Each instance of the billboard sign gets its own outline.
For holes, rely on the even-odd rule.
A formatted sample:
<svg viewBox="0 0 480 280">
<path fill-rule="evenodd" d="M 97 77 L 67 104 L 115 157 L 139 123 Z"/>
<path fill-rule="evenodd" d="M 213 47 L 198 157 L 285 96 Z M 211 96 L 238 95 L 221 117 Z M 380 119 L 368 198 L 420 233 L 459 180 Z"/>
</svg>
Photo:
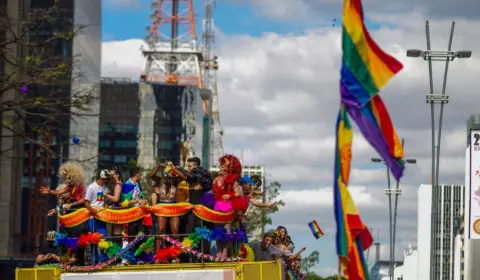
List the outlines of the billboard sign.
<svg viewBox="0 0 480 280">
<path fill-rule="evenodd" d="M 469 193 L 469 239 L 480 239 L 480 130 L 471 130 L 470 137 L 470 171 L 469 178 L 470 176 Z"/>
</svg>

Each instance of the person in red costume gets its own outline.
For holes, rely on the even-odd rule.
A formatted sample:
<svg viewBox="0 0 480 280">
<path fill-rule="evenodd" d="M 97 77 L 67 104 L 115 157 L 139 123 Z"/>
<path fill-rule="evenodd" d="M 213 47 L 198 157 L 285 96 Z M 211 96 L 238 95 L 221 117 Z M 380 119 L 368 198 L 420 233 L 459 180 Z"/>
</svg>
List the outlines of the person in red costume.
<svg viewBox="0 0 480 280">
<path fill-rule="evenodd" d="M 219 212 L 228 213 L 235 210 L 231 202 L 241 197 L 241 191 L 239 183 L 240 179 L 241 179 L 242 167 L 240 160 L 235 156 L 227 154 L 220 158 L 219 161 L 220 170 L 221 174 L 213 182 L 212 191 L 216 198 L 216 202 L 214 210 Z M 231 242 L 226 243 L 217 241 L 217 257 L 221 258 L 225 258 L 229 257 L 230 249 L 232 245 Z M 232 232 L 232 224 L 225 224 L 225 228 L 228 234 Z"/>
</svg>

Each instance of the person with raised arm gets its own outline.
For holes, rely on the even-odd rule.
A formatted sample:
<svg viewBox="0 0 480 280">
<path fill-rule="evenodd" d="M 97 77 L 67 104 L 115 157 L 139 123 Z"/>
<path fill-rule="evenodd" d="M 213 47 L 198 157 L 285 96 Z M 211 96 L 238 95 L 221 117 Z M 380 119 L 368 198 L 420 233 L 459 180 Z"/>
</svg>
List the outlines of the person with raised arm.
<svg viewBox="0 0 480 280">
<path fill-rule="evenodd" d="M 58 186 L 55 190 L 52 190 L 46 186 L 40 188 L 40 193 L 47 195 L 55 195 L 58 199 L 58 209 L 62 212 L 59 214 L 64 214 L 67 212 L 74 211 L 84 206 L 86 190 L 85 185 L 85 174 L 84 169 L 80 163 L 72 161 L 66 161 L 59 166 L 58 173 L 58 177 L 63 184 Z M 79 225 L 65 229 L 68 236 L 72 238 L 77 238 L 88 231 L 86 222 Z M 84 258 L 84 248 L 76 248 L 74 251 L 77 264 L 84 265 L 85 261 Z M 56 209 L 51 209 L 46 216 L 52 216 L 56 214 Z"/>
<path fill-rule="evenodd" d="M 123 184 L 122 168 L 119 166 L 114 166 L 110 172 L 113 177 L 113 183 L 114 185 L 113 190 L 113 194 L 110 194 L 108 191 L 104 192 L 105 197 L 108 201 L 112 203 L 112 208 L 122 208 L 121 203 Z M 112 235 L 118 237 L 122 236 L 122 232 L 124 227 L 120 224 L 113 224 L 113 230 Z M 121 239 L 117 238 L 118 239 L 114 239 L 115 242 L 121 244 Z"/>
<path fill-rule="evenodd" d="M 156 168 L 157 173 L 160 169 L 163 172 L 161 177 L 151 173 L 149 174 L 154 182 L 153 191 L 151 195 L 151 199 L 152 205 L 161 204 L 172 204 L 177 203 L 177 194 L 178 186 L 182 179 L 178 175 L 174 174 L 173 170 L 164 168 L 160 167 L 161 168 Z M 180 216 L 169 217 L 161 216 L 156 217 L 157 232 L 162 235 L 166 233 L 168 225 L 169 226 L 171 234 L 175 235 L 179 234 L 180 222 Z M 157 250 L 161 248 L 162 243 L 161 240 L 157 240 L 156 247 L 157 245 Z M 180 238 L 178 236 L 174 236 L 174 239 L 178 240 Z M 171 166 L 171 162 L 167 165 Z"/>
</svg>

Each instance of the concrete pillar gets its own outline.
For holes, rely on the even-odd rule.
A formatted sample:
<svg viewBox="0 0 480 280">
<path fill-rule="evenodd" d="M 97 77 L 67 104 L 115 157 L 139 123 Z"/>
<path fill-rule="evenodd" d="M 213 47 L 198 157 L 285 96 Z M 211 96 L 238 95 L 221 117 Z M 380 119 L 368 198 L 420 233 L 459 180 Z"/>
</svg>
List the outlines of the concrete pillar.
<svg viewBox="0 0 480 280">
<path fill-rule="evenodd" d="M 0 146 L 2 153 L 0 156 L 0 177 L 2 182 L 0 185 L 0 214 L 0 251 L 0 256 L 10 256 L 19 251 L 20 245 L 19 243 L 20 239 L 13 239 L 14 235 L 20 233 L 21 213 L 21 181 L 22 175 L 24 143 L 22 139 L 15 138 L 10 130 L 4 128 L 1 129 Z M 24 17 L 29 6 L 29 1 L 17 1 L 9 0 L 6 7 L 8 16 L 14 26 L 12 28 L 13 32 L 19 32 L 20 22 Z M 14 90 L 3 92 L 2 101 L 13 100 L 19 97 L 19 93 Z M 12 44 L 8 47 L 14 56 L 23 57 L 23 52 L 19 45 Z M 3 124 L 11 122 L 15 117 L 14 113 L 10 112 L 4 112 L 1 116 Z M 10 64 L 4 64 L 4 70 L 6 74 L 16 71 Z M 15 130 L 23 129 L 23 124 L 17 121 L 11 128 Z M 12 32 L 5 32 L 7 39 L 12 38 Z"/>
</svg>

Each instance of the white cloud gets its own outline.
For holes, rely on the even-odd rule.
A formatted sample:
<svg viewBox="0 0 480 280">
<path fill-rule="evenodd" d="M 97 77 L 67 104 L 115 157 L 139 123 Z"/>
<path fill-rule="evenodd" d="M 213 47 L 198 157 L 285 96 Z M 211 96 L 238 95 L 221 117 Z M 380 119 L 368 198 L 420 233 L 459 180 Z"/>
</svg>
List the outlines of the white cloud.
<svg viewBox="0 0 480 280">
<path fill-rule="evenodd" d="M 325 187 L 332 184 L 334 128 L 338 104 L 338 81 L 340 62 L 340 30 L 333 28 L 319 28 L 295 35 L 266 34 L 260 37 L 218 35 L 218 46 L 220 70 L 218 74 L 222 125 L 225 130 L 224 143 L 225 151 L 237 153 L 242 149 L 246 163 L 266 163 L 267 173 L 282 183 L 282 198 L 288 203 L 281 213 L 273 215 L 275 224 L 283 224 L 291 228 L 294 239 L 302 241 L 311 238 L 305 224 L 315 219 L 325 228 L 333 230 L 314 246 L 322 252 L 322 269 L 333 265 L 334 223 L 332 205 L 332 189 Z M 399 27 L 392 29 L 385 27 L 371 34 L 382 48 L 396 56 L 405 66 L 404 70 L 381 92 L 399 134 L 406 142 L 406 157 L 417 159 L 418 163 L 407 167 L 401 186 L 404 191 L 399 200 L 397 258 L 401 257 L 403 246 L 416 242 L 417 186 L 430 180 L 430 109 L 425 103 L 425 95 L 428 91 L 428 69 L 425 61 L 405 58 L 406 49 L 423 48 L 425 44 L 423 16 L 416 14 L 388 15 L 375 14 L 378 20 L 390 21 Z M 477 82 L 480 70 L 477 66 L 480 52 L 480 29 L 470 28 L 480 23 L 476 21 L 457 20 L 454 49 L 472 49 L 472 59 L 454 61 L 450 66 L 447 90 L 452 100 L 445 106 L 440 183 L 463 183 L 464 153 L 466 138 L 465 123 L 470 114 L 478 112 Z M 353 157 L 353 169 L 351 173 L 351 191 L 364 221 L 370 227 L 380 229 L 381 244 L 388 244 L 388 200 L 384 193 L 386 186 L 386 170 L 370 162 L 370 158 L 377 156 L 358 132 L 354 137 Z M 143 59 L 140 52 L 141 39 L 104 43 L 102 70 L 104 76 L 127 76 L 137 80 L 143 66 Z M 449 21 L 432 21 L 432 45 L 443 50 L 449 30 Z M 442 63 L 434 63 L 435 91 L 439 91 L 444 67 Z"/>
</svg>

